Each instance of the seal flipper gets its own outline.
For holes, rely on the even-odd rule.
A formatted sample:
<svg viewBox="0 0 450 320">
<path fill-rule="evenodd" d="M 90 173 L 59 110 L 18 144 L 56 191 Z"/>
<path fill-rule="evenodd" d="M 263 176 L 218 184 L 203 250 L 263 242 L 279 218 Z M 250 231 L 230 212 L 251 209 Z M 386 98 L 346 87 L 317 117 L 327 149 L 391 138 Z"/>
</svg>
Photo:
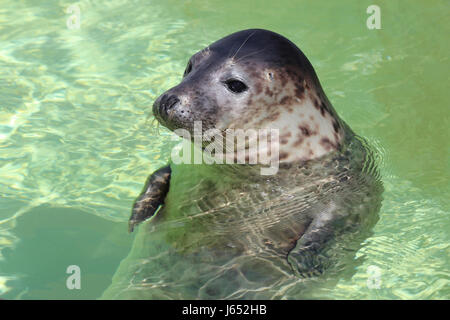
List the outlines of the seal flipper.
<svg viewBox="0 0 450 320">
<path fill-rule="evenodd" d="M 325 267 L 324 263 L 328 261 L 328 259 L 324 254 L 325 248 L 332 238 L 334 239 L 337 229 L 337 224 L 342 220 L 343 216 L 336 213 L 335 209 L 336 207 L 335 203 L 331 203 L 315 217 L 313 219 L 303 235 L 298 239 L 294 248 L 288 253 L 287 260 L 294 272 L 301 277 L 307 277 L 322 274 Z"/>
<path fill-rule="evenodd" d="M 148 218 L 154 215 L 159 206 L 163 204 L 169 188 L 171 173 L 171 169 L 169 165 L 157 170 L 150 175 L 147 180 L 144 189 L 134 203 L 131 216 L 129 220 L 129 227 L 128 231 L 131 233 L 134 229 L 135 226 Z"/>
</svg>

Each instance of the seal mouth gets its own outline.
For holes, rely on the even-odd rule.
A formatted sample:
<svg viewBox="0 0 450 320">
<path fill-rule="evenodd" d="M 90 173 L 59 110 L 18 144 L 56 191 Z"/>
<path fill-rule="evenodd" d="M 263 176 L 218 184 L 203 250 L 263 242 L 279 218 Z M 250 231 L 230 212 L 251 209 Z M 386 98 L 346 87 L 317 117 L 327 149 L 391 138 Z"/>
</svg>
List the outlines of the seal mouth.
<svg viewBox="0 0 450 320">
<path fill-rule="evenodd" d="M 158 108 L 156 104 L 156 100 L 154 104 L 153 103 L 152 111 L 153 115 L 158 122 L 164 126 L 165 126 L 165 125 L 164 121 L 159 113 Z"/>
<path fill-rule="evenodd" d="M 166 112 L 161 112 L 160 108 L 157 107 L 159 106 L 155 106 L 156 102 L 153 106 L 153 110 L 152 112 L 155 119 L 159 123 L 163 126 L 172 131 L 174 131 L 177 129 L 186 127 L 178 119 L 176 116 L 176 113 L 174 109 L 169 110 Z"/>
</svg>

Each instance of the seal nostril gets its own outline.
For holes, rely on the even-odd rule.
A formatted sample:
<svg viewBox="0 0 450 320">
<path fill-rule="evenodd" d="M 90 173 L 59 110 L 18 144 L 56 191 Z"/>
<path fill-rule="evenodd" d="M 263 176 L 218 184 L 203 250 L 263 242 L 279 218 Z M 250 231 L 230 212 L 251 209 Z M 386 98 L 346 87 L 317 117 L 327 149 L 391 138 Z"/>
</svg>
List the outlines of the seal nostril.
<svg viewBox="0 0 450 320">
<path fill-rule="evenodd" d="M 180 100 L 174 95 L 168 95 L 166 94 L 162 96 L 160 102 L 160 106 L 159 108 L 161 113 L 165 114 L 166 116 L 168 115 L 168 111 L 172 109 Z"/>
</svg>

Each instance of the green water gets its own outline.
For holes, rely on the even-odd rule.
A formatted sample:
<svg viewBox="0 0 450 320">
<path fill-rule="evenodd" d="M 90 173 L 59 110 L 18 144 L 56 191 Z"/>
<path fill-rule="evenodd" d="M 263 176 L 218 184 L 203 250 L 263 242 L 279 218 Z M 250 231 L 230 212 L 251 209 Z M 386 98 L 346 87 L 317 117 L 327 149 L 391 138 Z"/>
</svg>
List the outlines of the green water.
<svg viewBox="0 0 450 320">
<path fill-rule="evenodd" d="M 1 0 L 0 8 L 0 297 L 8 299 L 93 299 L 99 297 L 108 285 L 121 260 L 128 254 L 134 237 L 126 232 L 131 205 L 149 173 L 166 163 L 173 145 L 172 134 L 164 128 L 157 129 L 149 116 L 152 103 L 158 95 L 178 82 L 190 55 L 218 39 L 241 28 L 266 28 L 282 34 L 298 45 L 310 59 L 330 100 L 343 119 L 378 150 L 385 192 L 378 225 L 357 256 L 364 259 L 353 276 L 322 284 L 301 298 L 349 299 L 450 299 L 449 272 L 449 177 L 449 63 L 450 5 L 448 1 L 227 1 L 7 1 Z M 381 30 L 368 30 L 366 7 L 376 3 L 381 9 Z M 66 268 L 75 264 L 81 267 L 81 290 L 68 290 Z M 77 4 L 81 14 L 80 29 L 69 29 L 66 23 L 70 15 L 66 10 L 71 4 Z M 379 271 L 377 288 L 369 285 L 374 267 Z"/>
</svg>

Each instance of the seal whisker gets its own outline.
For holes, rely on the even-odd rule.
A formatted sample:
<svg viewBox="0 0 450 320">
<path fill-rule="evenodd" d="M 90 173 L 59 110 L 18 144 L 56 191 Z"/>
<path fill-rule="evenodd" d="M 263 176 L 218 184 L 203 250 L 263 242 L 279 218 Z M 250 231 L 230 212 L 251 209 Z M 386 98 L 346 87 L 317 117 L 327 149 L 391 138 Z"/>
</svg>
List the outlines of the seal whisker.
<svg viewBox="0 0 450 320">
<path fill-rule="evenodd" d="M 159 137 L 160 134 L 159 129 L 160 124 L 159 121 L 158 122 L 156 118 L 154 118 L 151 123 L 151 126 L 154 130 L 155 128 L 156 133 Z M 156 121 L 156 126 L 155 124 Z"/>
<path fill-rule="evenodd" d="M 147 116 L 145 120 L 146 124 L 150 118 L 151 116 L 152 118 L 153 114 L 151 111 Z M 151 121 L 154 122 L 152 121 L 157 120 L 155 118 Z"/>
<path fill-rule="evenodd" d="M 255 51 L 246 55 L 245 55 L 241 57 L 237 60 L 235 61 L 238 62 L 245 58 L 246 57 L 248 57 L 255 54 L 260 53 L 266 50 L 266 47 L 260 50 L 256 51 Z"/>
<path fill-rule="evenodd" d="M 253 31 L 244 41 L 235 53 L 231 58 L 234 59 L 234 58 L 238 53 L 240 50 L 246 43 L 256 32 L 257 31 Z"/>
</svg>

